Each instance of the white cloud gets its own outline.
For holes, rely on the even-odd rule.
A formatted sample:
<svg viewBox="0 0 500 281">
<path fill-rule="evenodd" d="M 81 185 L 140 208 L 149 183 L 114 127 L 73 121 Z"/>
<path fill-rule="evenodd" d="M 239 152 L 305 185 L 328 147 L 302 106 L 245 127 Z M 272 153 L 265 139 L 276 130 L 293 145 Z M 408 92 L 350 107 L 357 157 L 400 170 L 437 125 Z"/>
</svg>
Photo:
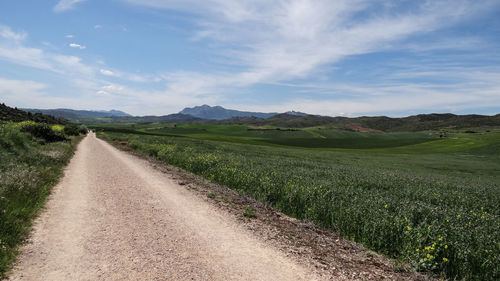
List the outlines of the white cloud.
<svg viewBox="0 0 500 281">
<path fill-rule="evenodd" d="M 49 90 L 49 86 L 45 84 L 29 80 L 13 80 L 0 77 L 0 91 L 2 94 L 2 101 L 8 105 L 24 108 L 48 108 L 69 107 L 79 109 L 86 109 L 99 107 L 104 109 L 107 107 L 99 104 L 104 101 L 98 101 L 95 97 L 86 95 L 60 96 L 54 96 Z"/>
<path fill-rule="evenodd" d="M 86 48 L 86 46 L 75 43 L 70 43 L 68 46 L 72 48 L 76 48 L 81 49 L 81 50 Z"/>
<path fill-rule="evenodd" d="M 94 25 L 94 29 L 101 29 L 102 27 L 102 25 L 96 24 L 98 25 Z"/>
<path fill-rule="evenodd" d="M 11 80 L 0 77 L 0 91 L 4 95 L 10 95 L 14 96 L 17 95 L 22 96 L 27 93 L 39 93 L 47 87 L 45 84 L 40 83 L 32 81 L 16 80 Z"/>
<path fill-rule="evenodd" d="M 61 0 L 54 6 L 53 10 L 56 12 L 64 12 L 68 10 L 74 9 L 76 4 L 77 4 L 86 0 Z"/>
<path fill-rule="evenodd" d="M 79 85 L 85 84 L 82 80 L 91 81 L 95 80 L 94 76 L 95 70 L 91 67 L 83 63 L 79 57 L 73 56 L 69 56 L 56 53 L 47 52 L 40 48 L 36 48 L 24 45 L 26 44 L 19 39 L 27 36 L 24 32 L 18 33 L 11 32 L 9 28 L 4 27 L 3 30 L 7 30 L 7 36 L 0 35 L 0 60 L 7 61 L 16 64 L 38 69 L 46 70 L 65 76 L 67 80 Z M 91 83 L 87 82 L 87 86 Z"/>
<path fill-rule="evenodd" d="M 70 34 L 69 34 L 64 37 L 68 38 L 74 38 L 74 35 Z"/>
<path fill-rule="evenodd" d="M 139 83 L 156 82 L 160 82 L 161 80 L 162 79 L 158 76 L 154 75 L 143 74 L 145 75 L 130 73 L 114 70 L 104 69 L 100 69 L 99 71 L 102 75 L 120 78 L 127 81 Z"/>
<path fill-rule="evenodd" d="M 112 92 L 119 93 L 124 90 L 124 87 L 120 85 L 116 84 L 108 84 L 110 85 L 103 86 L 102 89 L 108 91 L 108 92 Z"/>
<path fill-rule="evenodd" d="M 2 25 L 0 25 L 0 37 L 7 40 L 21 41 L 25 39 L 27 36 L 28 35 L 24 32 L 17 32 L 12 31 L 10 27 Z"/>
<path fill-rule="evenodd" d="M 100 69 L 100 73 L 107 76 L 112 76 L 116 77 L 119 76 L 112 71 L 105 69 Z"/>
</svg>

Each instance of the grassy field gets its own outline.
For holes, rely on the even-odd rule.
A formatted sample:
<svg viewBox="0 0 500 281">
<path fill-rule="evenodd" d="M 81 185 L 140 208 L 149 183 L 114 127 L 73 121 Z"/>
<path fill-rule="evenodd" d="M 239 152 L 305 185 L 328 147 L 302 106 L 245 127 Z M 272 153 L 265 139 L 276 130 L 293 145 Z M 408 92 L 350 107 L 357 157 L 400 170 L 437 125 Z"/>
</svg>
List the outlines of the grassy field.
<svg viewBox="0 0 500 281">
<path fill-rule="evenodd" d="M 82 137 L 72 137 L 67 141 L 46 142 L 46 140 L 34 138 L 27 133 L 21 132 L 23 123 L 0 124 L 0 280 L 16 256 L 18 245 L 22 242 L 29 232 L 31 222 L 43 205 L 51 189 L 57 182 L 62 173 L 63 168 L 72 156 L 77 143 Z M 65 127 L 61 125 L 56 125 L 51 128 L 43 126 L 40 128 L 48 128 L 48 132 L 62 132 Z M 28 125 L 32 127 L 39 128 L 34 122 L 25 122 L 24 126 Z"/>
<path fill-rule="evenodd" d="M 127 141 L 132 149 L 216 181 L 271 205 L 287 214 L 339 232 L 345 237 L 362 243 L 369 248 L 409 264 L 418 270 L 432 272 L 445 277 L 472 280 L 498 280 L 500 276 L 500 152 L 500 131 L 471 134 L 460 132 L 449 132 L 442 140 L 437 132 L 376 134 L 329 130 L 322 128 L 308 128 L 299 131 L 271 130 L 249 130 L 243 126 L 188 125 L 175 128 L 167 124 L 129 125 L 101 127 L 99 136 L 111 140 Z M 329 145 L 313 141 L 326 139 Z"/>
</svg>

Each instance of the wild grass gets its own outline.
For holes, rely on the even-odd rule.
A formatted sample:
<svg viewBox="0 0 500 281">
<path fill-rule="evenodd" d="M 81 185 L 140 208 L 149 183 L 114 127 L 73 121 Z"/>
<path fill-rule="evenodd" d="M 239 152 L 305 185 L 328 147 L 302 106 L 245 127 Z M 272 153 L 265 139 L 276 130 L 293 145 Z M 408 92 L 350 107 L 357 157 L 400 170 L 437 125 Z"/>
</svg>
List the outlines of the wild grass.
<svg viewBox="0 0 500 281">
<path fill-rule="evenodd" d="M 411 153 L 412 145 L 381 150 L 375 153 L 352 149 L 337 151 L 273 147 L 177 137 L 142 135 L 112 132 L 105 132 L 99 136 L 112 140 L 127 140 L 133 149 L 223 184 L 273 206 L 291 216 L 313 222 L 317 225 L 337 231 L 347 238 L 363 243 L 366 247 L 410 265 L 417 270 L 429 272 L 452 279 L 483 280 L 498 280 L 500 276 L 500 174 L 500 156 L 497 152 L 500 142 L 499 134 L 490 134 L 480 148 L 464 136 L 456 134 L 460 149 L 441 152 L 435 147 L 422 153 Z"/>
<path fill-rule="evenodd" d="M 54 142 L 43 145 L 38 141 L 34 140 L 28 133 L 23 133 L 20 129 L 22 124 L 0 124 L 0 279 L 2 278 L 17 254 L 17 247 L 26 237 L 29 233 L 31 222 L 43 205 L 53 185 L 55 185 L 62 173 L 62 169 L 72 156 L 76 144 L 80 138 L 73 138 L 69 141 L 63 142 Z"/>
</svg>

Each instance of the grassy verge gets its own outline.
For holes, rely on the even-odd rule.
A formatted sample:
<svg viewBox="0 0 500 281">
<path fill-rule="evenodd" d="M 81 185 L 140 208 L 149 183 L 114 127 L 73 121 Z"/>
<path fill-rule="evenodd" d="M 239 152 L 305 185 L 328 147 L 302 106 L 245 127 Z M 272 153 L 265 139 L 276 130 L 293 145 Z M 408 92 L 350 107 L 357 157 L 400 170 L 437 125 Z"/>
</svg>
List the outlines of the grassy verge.
<svg viewBox="0 0 500 281">
<path fill-rule="evenodd" d="M 62 173 L 63 168 L 68 162 L 73 154 L 77 144 L 82 138 L 81 136 L 71 137 L 68 141 L 52 142 L 44 144 L 39 144 L 45 142 L 36 139 L 32 139 L 29 134 L 20 132 L 20 126 L 12 124 L 0 124 L 0 280 L 2 278 L 17 255 L 17 247 L 26 237 L 29 233 L 31 222 L 43 205 L 52 188 L 58 181 Z"/>
<path fill-rule="evenodd" d="M 369 248 L 413 266 L 417 270 L 430 272 L 452 279 L 485 280 L 498 280 L 500 276 L 500 213 L 499 204 L 500 192 L 499 179 L 500 158 L 495 153 L 498 149 L 498 143 L 457 153 L 416 154 L 412 155 L 356 152 L 316 151 L 231 143 L 175 137 L 139 135 L 114 132 L 99 135 L 110 140 L 127 141 L 132 149 L 218 182 L 269 204 L 291 216 L 313 222 L 317 225 L 337 231 L 346 237 L 362 243 Z"/>
</svg>

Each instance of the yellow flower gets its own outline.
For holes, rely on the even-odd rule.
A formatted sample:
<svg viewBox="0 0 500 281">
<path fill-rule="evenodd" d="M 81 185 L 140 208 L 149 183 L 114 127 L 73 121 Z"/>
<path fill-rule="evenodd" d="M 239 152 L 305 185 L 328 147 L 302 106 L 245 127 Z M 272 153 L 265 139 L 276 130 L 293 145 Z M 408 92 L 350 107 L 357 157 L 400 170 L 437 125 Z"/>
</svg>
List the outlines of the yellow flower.
<svg viewBox="0 0 500 281">
<path fill-rule="evenodd" d="M 443 261 L 446 262 L 448 262 L 448 259 L 444 257 L 443 256 Z"/>
<path fill-rule="evenodd" d="M 445 245 L 444 248 L 447 249 L 448 247 L 448 245 Z"/>
<path fill-rule="evenodd" d="M 386 210 L 388 207 L 388 205 L 386 203 L 385 206 Z"/>
<path fill-rule="evenodd" d="M 407 226 L 407 230 L 410 231 L 412 228 L 409 226 Z"/>
</svg>

